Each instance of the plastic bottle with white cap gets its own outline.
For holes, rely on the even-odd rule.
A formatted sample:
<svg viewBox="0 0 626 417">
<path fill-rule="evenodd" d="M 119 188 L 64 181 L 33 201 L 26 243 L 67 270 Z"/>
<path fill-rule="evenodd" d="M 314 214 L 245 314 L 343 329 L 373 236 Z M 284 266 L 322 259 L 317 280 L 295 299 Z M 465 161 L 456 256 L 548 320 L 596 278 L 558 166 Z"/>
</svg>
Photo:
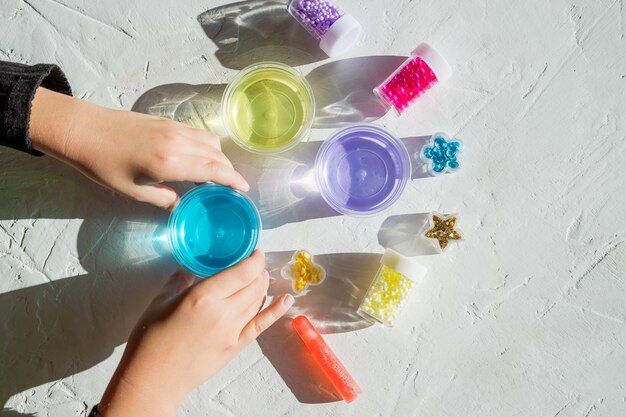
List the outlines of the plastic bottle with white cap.
<svg viewBox="0 0 626 417">
<path fill-rule="evenodd" d="M 288 7 L 288 11 L 315 39 L 319 40 L 319 46 L 330 58 L 339 55 L 348 50 L 359 37 L 361 30 L 361 25 L 353 16 L 346 14 L 332 2 L 328 0 L 290 0 Z"/>
<path fill-rule="evenodd" d="M 410 57 L 399 67 L 382 83 L 374 89 L 374 93 L 387 105 L 394 108 L 399 115 L 419 97 L 435 85 L 446 81 L 452 76 L 452 70 L 446 59 L 430 45 L 423 43 L 413 50 Z"/>
<path fill-rule="evenodd" d="M 427 272 L 427 268 L 391 249 L 386 249 L 381 259 L 381 265 L 372 283 L 358 309 L 358 314 L 367 319 L 384 324 L 389 327 L 393 326 L 399 312 L 404 305 L 413 287 L 423 279 Z"/>
</svg>

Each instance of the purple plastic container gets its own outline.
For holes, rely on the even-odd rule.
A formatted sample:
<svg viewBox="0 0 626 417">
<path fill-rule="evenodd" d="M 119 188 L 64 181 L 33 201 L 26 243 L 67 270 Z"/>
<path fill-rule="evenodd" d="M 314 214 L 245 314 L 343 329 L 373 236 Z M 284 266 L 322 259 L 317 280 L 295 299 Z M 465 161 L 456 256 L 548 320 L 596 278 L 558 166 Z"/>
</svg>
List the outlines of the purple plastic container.
<svg viewBox="0 0 626 417">
<path fill-rule="evenodd" d="M 316 178 L 321 195 L 329 205 L 340 213 L 352 215 L 370 215 L 378 213 L 390 207 L 397 201 L 404 189 L 411 173 L 410 157 L 404 145 L 387 130 L 371 124 L 356 124 L 337 131 L 321 146 L 316 159 Z"/>
</svg>

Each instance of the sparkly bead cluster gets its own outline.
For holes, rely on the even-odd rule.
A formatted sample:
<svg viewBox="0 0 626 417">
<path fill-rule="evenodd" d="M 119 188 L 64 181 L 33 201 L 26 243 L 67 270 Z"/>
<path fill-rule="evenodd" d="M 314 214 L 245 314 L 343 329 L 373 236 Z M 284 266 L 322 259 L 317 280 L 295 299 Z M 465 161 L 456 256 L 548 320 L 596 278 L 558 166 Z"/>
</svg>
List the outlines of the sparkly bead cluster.
<svg viewBox="0 0 626 417">
<path fill-rule="evenodd" d="M 292 13 L 309 32 L 314 36 L 318 38 L 322 37 L 328 30 L 343 14 L 341 10 L 334 6 L 332 2 L 325 0 L 293 0 L 290 6 Z"/>
<path fill-rule="evenodd" d="M 432 169 L 436 175 L 442 173 L 448 169 L 455 170 L 459 168 L 459 162 L 457 158 L 461 148 L 461 143 L 455 140 L 447 141 L 443 135 L 437 135 L 434 140 L 431 146 L 427 146 L 423 148 L 422 155 L 424 158 L 432 162 Z"/>
<path fill-rule="evenodd" d="M 310 285 L 316 285 L 322 282 L 325 277 L 325 272 L 321 267 L 314 263 L 311 254 L 305 251 L 298 251 L 294 256 L 291 265 L 291 273 L 293 280 L 293 287 L 296 292 L 300 292 L 307 288 Z"/>
<path fill-rule="evenodd" d="M 359 307 L 359 311 L 379 321 L 388 326 L 392 326 L 397 316 L 399 311 L 413 286 L 414 282 L 400 273 L 384 265 L 382 265 L 376 277 L 365 298 Z"/>
<path fill-rule="evenodd" d="M 417 56 L 406 64 L 386 82 L 379 87 L 379 93 L 384 95 L 385 100 L 394 106 L 398 112 L 402 112 L 417 98 L 429 89 L 437 82 L 437 78 L 432 70 L 421 57 Z"/>
</svg>

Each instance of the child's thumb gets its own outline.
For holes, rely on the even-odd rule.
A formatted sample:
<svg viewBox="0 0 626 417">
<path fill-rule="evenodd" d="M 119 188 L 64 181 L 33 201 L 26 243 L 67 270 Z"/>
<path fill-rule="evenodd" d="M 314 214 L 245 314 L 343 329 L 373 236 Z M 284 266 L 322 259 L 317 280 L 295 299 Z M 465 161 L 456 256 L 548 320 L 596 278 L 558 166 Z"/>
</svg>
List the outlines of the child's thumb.
<svg viewBox="0 0 626 417">
<path fill-rule="evenodd" d="M 171 188 L 161 184 L 152 184 L 148 185 L 139 185 L 132 191 L 135 191 L 131 194 L 137 201 L 146 202 L 167 210 L 170 210 L 174 208 L 178 202 L 179 198 L 176 192 Z"/>
</svg>

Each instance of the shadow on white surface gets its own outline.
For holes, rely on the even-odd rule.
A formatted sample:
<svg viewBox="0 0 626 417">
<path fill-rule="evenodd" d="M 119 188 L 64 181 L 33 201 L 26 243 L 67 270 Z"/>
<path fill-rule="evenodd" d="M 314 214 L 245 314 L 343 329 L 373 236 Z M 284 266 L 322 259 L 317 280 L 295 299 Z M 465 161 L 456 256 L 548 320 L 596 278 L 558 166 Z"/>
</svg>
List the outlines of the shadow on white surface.
<svg viewBox="0 0 626 417">
<path fill-rule="evenodd" d="M 219 135 L 222 131 L 220 113 L 221 100 L 226 84 L 207 84 L 195 85 L 179 83 L 161 85 L 151 89 L 142 94 L 133 105 L 132 111 L 170 119 L 185 123 L 193 127 L 206 130 Z"/>
<path fill-rule="evenodd" d="M 385 248 L 392 249 L 406 256 L 413 256 L 432 255 L 440 252 L 435 251 L 433 239 L 427 238 L 423 235 L 427 229 L 431 213 L 413 213 L 411 214 L 397 215 L 386 218 L 382 224 L 377 235 L 379 244 Z"/>
<path fill-rule="evenodd" d="M 208 10 L 199 15 L 197 19 L 209 39 L 214 42 L 218 49 L 214 55 L 224 67 L 239 70 L 261 61 L 272 61 L 279 62 L 292 66 L 297 66 L 311 63 L 327 58 L 316 42 L 287 11 L 287 1 L 250 0 L 228 4 Z"/>
<path fill-rule="evenodd" d="M 374 121 L 382 117 L 389 111 L 389 107 L 373 94 L 373 89 L 382 83 L 406 58 L 401 56 L 364 56 L 339 60 L 323 64 L 313 69 L 306 77 L 312 88 L 315 97 L 316 113 L 313 125 L 314 128 L 331 128 L 344 126 L 349 124 Z"/>
<path fill-rule="evenodd" d="M 218 47 L 215 56 L 224 67 L 239 70 L 262 61 L 271 61 L 280 62 L 294 67 L 320 61 L 328 58 L 320 49 L 318 43 L 287 11 L 287 0 L 272 1 L 250 0 L 230 4 L 211 9 L 199 15 L 197 19 L 206 34 Z M 382 83 L 407 58 L 400 56 L 365 56 L 334 61 L 318 66 L 306 76 L 314 92 L 316 103 L 316 116 L 312 127 L 321 128 L 339 127 L 347 124 L 377 120 L 388 112 L 389 107 L 373 94 L 373 89 Z"/>
<path fill-rule="evenodd" d="M 243 150 L 231 141 L 223 144 L 224 153 L 229 157 L 235 167 L 251 185 L 250 197 L 258 208 L 262 221 L 263 229 L 267 230 L 276 228 L 286 224 L 300 222 L 305 220 L 331 217 L 340 215 L 325 202 L 318 190 L 314 175 L 314 169 L 315 159 L 322 142 L 303 142 L 293 149 L 277 155 L 257 155 Z"/>
<path fill-rule="evenodd" d="M 314 93 L 316 110 L 312 128 L 336 128 L 356 123 L 373 122 L 386 114 L 388 109 L 374 94 L 372 90 L 386 78 L 405 57 L 395 56 L 367 56 L 336 61 L 323 64 L 314 69 L 305 77 L 309 82 Z M 226 84 L 202 84 L 194 85 L 182 83 L 173 83 L 157 86 L 143 93 L 132 106 L 133 111 L 167 118 L 188 124 L 193 127 L 206 130 L 224 138 L 228 133 L 223 124 L 221 103 Z"/>
<path fill-rule="evenodd" d="M 323 283 L 318 286 L 311 287 L 300 295 L 296 295 L 296 301 L 285 317 L 258 338 L 258 342 L 263 352 L 300 403 L 323 403 L 341 400 L 328 379 L 317 366 L 291 326 L 291 319 L 299 315 L 306 315 L 322 334 L 349 332 L 369 327 L 373 323 L 356 314 L 358 307 L 372 281 L 379 266 L 380 254 L 372 253 L 335 253 L 316 255 L 315 260 L 328 271 L 328 275 Z M 292 282 L 281 277 L 280 270 L 291 258 L 294 252 L 275 252 L 267 254 L 267 266 L 273 279 L 267 295 L 278 296 L 287 292 L 292 292 Z"/>
<path fill-rule="evenodd" d="M 412 172 L 411 173 L 411 179 L 420 179 L 433 177 L 430 173 L 426 164 L 420 157 L 419 155 L 424 145 L 428 143 L 431 138 L 431 135 L 425 136 L 406 137 L 400 139 L 405 146 L 409 154 L 411 161 Z"/>
<path fill-rule="evenodd" d="M 116 347 L 125 342 L 135 322 L 176 265 L 153 240 L 168 214 L 149 206 L 113 196 L 111 192 L 94 184 L 69 167 L 48 157 L 34 158 L 11 151 L 0 151 L 0 162 L 4 168 L 0 181 L 2 192 L 0 219 L 30 219 L 32 223 L 26 243 L 8 255 L 17 266 L 15 276 L 39 274 L 50 282 L 0 293 L 0 405 L 4 407 L 11 396 L 46 383 L 65 378 L 90 368 L 108 358 Z M 76 253 L 78 258 L 70 263 L 71 256 L 62 255 L 71 265 L 40 266 L 37 255 L 31 250 L 39 244 L 57 244 L 60 251 L 63 230 L 46 231 L 35 223 L 47 219 L 69 219 L 84 219 L 78 232 Z M 1 415 L 19 416 L 23 414 L 5 408 L 0 411 Z M 79 275 L 64 278 L 54 277 L 75 272 Z"/>
<path fill-rule="evenodd" d="M 293 293 L 297 300 L 294 305 L 286 315 L 291 318 L 301 315 L 306 315 L 321 333 L 343 333 L 368 327 L 373 323 L 357 315 L 357 310 L 379 267 L 381 253 L 339 253 L 315 254 L 315 262 L 324 267 L 327 272 L 327 276 L 323 283 L 317 286 L 312 286 L 301 293 L 294 294 L 290 280 L 281 277 L 281 269 L 292 259 L 293 251 L 266 253 L 266 259 L 267 267 L 273 279 L 268 292 L 269 296 L 277 296 L 289 292 Z"/>
</svg>

